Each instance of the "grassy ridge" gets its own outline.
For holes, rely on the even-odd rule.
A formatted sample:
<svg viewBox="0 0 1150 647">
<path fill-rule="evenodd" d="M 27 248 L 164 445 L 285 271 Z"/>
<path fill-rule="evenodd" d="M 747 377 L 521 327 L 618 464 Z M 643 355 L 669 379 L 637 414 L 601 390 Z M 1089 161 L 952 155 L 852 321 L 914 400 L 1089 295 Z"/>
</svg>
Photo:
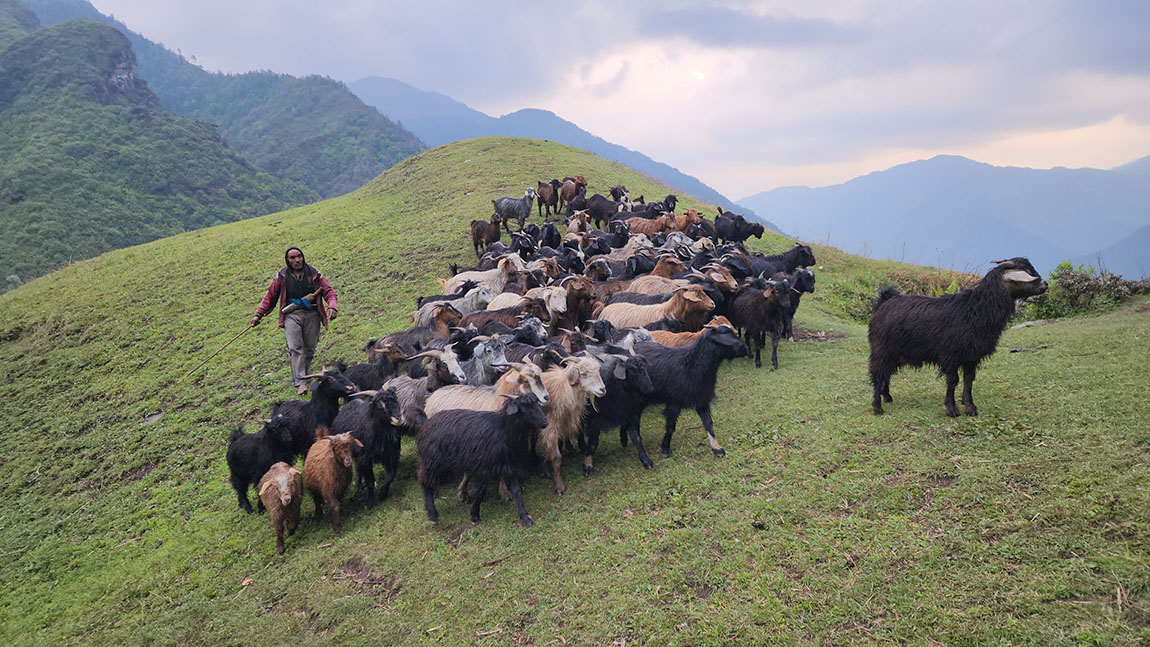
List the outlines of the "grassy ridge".
<svg viewBox="0 0 1150 647">
<path fill-rule="evenodd" d="M 8 369 L 0 502 L 0 639 L 6 644 L 274 644 L 551 644 L 704 644 L 883 643 L 1136 645 L 1150 619 L 1145 375 L 1148 319 L 1145 303 L 1107 315 L 1008 332 L 978 379 L 979 418 L 951 420 L 942 416 L 942 383 L 929 372 L 906 372 L 891 385 L 896 400 L 881 419 L 869 415 L 865 328 L 852 318 L 882 276 L 929 277 L 933 272 L 815 249 L 823 266 L 815 299 L 799 311 L 800 326 L 845 335 L 829 342 L 784 344 L 777 373 L 742 360 L 722 370 L 714 422 L 729 457 L 714 460 L 696 418 L 682 417 L 673 456 L 644 472 L 630 449 L 606 442 L 590 479 L 569 471 L 567 496 L 555 497 L 546 479 L 531 480 L 524 495 L 537 527 L 518 528 L 513 508 L 495 500 L 484 506 L 484 524 L 470 528 L 465 509 L 444 497 L 439 528 L 427 525 L 409 443 L 390 499 L 370 512 L 352 503 L 340 538 L 309 518 L 278 559 L 267 518 L 240 514 L 227 481 L 223 447 L 230 426 L 260 417 L 269 401 L 291 396 L 280 330 L 264 323 L 179 387 L 168 385 L 242 329 L 287 246 L 298 243 L 340 292 L 341 317 L 321 341 L 320 359 L 358 359 L 365 338 L 403 327 L 415 294 L 432 292 L 448 261 L 467 261 L 466 223 L 489 213 L 490 198 L 518 194 L 535 180 L 583 173 L 597 192 L 621 181 L 637 195 L 667 192 L 650 179 L 566 146 L 489 137 L 439 148 L 402 163 L 356 193 L 308 207 L 177 236 L 87 260 L 0 296 L 0 360 Z M 650 447 L 661 437 L 661 417 L 651 411 L 642 429 Z M 757 247 L 780 252 L 790 242 L 767 234 Z"/>
</svg>

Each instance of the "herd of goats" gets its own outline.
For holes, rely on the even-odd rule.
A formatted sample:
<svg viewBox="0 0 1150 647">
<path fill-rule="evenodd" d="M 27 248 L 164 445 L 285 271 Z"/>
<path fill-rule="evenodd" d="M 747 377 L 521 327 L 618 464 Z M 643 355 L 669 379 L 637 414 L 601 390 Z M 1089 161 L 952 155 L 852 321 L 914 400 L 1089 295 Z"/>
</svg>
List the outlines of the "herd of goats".
<svg viewBox="0 0 1150 647">
<path fill-rule="evenodd" d="M 522 479 L 543 461 L 549 464 L 556 492 L 563 495 L 562 456 L 582 455 L 584 474 L 590 474 L 602 431 L 618 428 L 622 445 L 633 444 L 644 467 L 653 467 L 640 435 L 640 420 L 648 405 L 663 405 L 665 430 L 660 449 L 668 457 L 680 411 L 691 408 L 699 416 L 715 456 L 726 454 L 714 434 L 711 410 L 720 363 L 754 353 L 757 368 L 769 337 L 772 367 L 778 368 L 778 342 L 792 337 L 792 320 L 803 294 L 814 292 L 814 254 L 802 243 L 774 256 L 749 252 L 742 242 L 764 228 L 722 208 L 712 221 L 690 208 L 677 214 L 674 194 L 656 203 L 632 198 L 623 185 L 587 198 L 582 176 L 528 187 L 523 198 L 494 199 L 492 217 L 471 222 L 471 240 L 479 261 L 474 268 L 451 267 L 453 277 L 439 280 L 443 294 L 418 298 L 412 328 L 368 341 L 366 361 L 313 374 L 310 399 L 276 402 L 262 429 L 249 435 L 237 429 L 230 436 L 227 460 L 240 508 L 251 513 L 247 488 L 257 486 L 259 510 L 268 510 L 277 536 L 277 553 L 298 525 L 304 489 L 312 493 L 318 520 L 327 505 L 335 534 L 341 530 L 340 503 L 355 475 L 358 493 L 371 505 L 386 497 L 399 465 L 401 436 L 415 436 L 419 480 L 429 521 L 437 522 L 436 489 L 458 481 L 458 499 L 469 503 L 474 524 L 490 484 L 515 503 L 523 525 L 533 525 L 522 499 Z M 1000 261 L 974 288 L 942 297 L 902 296 L 890 287 L 880 291 L 870 329 L 873 413 L 882 414 L 882 401 L 890 402 L 889 377 L 903 365 L 935 364 L 947 379 L 946 414 L 959 415 L 953 397 L 960 367 L 964 372 L 963 404 L 967 415 L 977 415 L 970 392 L 976 366 L 993 351 L 1018 299 L 1043 292 L 1045 283 L 1025 258 Z M 543 225 L 525 224 L 537 205 Z M 291 464 L 302 455 L 307 479 Z M 374 465 L 382 464 L 386 475 L 377 485 Z"/>
</svg>

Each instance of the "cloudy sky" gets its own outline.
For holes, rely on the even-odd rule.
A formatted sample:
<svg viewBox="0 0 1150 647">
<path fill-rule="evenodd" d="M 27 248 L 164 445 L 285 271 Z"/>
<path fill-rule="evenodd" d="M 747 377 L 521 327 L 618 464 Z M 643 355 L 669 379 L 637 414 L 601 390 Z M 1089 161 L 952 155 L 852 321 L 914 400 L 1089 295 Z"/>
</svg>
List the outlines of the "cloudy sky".
<svg viewBox="0 0 1150 647">
<path fill-rule="evenodd" d="M 527 107 L 545 108 L 597 135 L 693 174 L 734 200 L 778 185 L 831 185 L 865 173 L 941 153 L 958 154 L 998 165 L 1108 168 L 1150 154 L 1150 0 L 966 0 L 864 0 L 701 2 L 666 0 L 647 2 L 418 2 L 263 0 L 90 0 L 101 12 L 113 14 L 130 28 L 185 54 L 209 70 L 236 72 L 264 69 L 295 74 L 322 74 L 347 82 L 374 75 L 396 78 L 421 89 L 440 92 L 494 116 Z"/>
</svg>

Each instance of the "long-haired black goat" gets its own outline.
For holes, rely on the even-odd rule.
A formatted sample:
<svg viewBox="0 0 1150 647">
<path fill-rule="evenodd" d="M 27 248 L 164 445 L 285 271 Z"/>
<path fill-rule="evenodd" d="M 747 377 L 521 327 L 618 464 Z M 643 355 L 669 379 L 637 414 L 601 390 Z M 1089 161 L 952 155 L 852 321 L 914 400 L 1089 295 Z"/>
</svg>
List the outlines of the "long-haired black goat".
<svg viewBox="0 0 1150 647">
<path fill-rule="evenodd" d="M 288 423 L 291 427 L 292 447 L 296 454 L 305 455 L 315 441 L 317 431 L 321 428 L 329 428 L 339 411 L 339 399 L 348 397 L 360 389 L 342 373 L 347 367 L 341 363 L 335 368 L 325 370 L 321 373 L 307 375 L 303 378 L 318 380 L 311 385 L 312 395 L 311 400 L 290 400 L 277 402 L 272 405 L 271 416 L 281 415 L 288 419 Z"/>
<path fill-rule="evenodd" d="M 403 423 L 400 403 L 394 389 L 359 391 L 354 396 L 366 396 L 366 400 L 350 400 L 339 412 L 332 424 L 332 434 L 349 433 L 364 446 L 354 451 L 357 477 L 357 494 L 365 499 L 369 507 L 376 503 L 374 463 L 383 464 L 386 474 L 385 480 L 380 484 L 378 499 L 386 499 L 392 482 L 395 478 L 400 456 L 400 431 L 398 427 Z"/>
<path fill-rule="evenodd" d="M 716 326 L 707 325 L 703 334 L 696 343 L 689 346 L 673 348 L 654 343 L 635 343 L 635 352 L 647 360 L 654 391 L 647 395 L 647 403 L 663 403 L 666 429 L 661 445 L 662 454 L 669 457 L 672 453 L 670 444 L 681 409 L 688 408 L 696 410 L 707 433 L 711 449 L 716 456 L 725 456 L 725 451 L 715 438 L 710 407 L 714 398 L 718 368 L 722 361 L 748 355 L 747 347 L 730 327 L 724 325 Z M 629 435 L 642 457 L 645 453 L 638 431 L 629 429 Z"/>
<path fill-rule="evenodd" d="M 925 364 L 935 364 L 947 381 L 945 408 L 948 416 L 955 417 L 959 415 L 954 396 L 960 366 L 964 377 L 962 401 L 966 415 L 978 415 L 972 396 L 972 387 L 977 367 L 983 359 L 993 353 L 1006 324 L 1015 313 L 1015 300 L 1041 294 L 1046 291 L 1046 283 L 1026 258 L 1017 257 L 1002 261 L 971 289 L 939 297 L 901 295 L 891 286 L 880 290 L 869 327 L 870 359 L 870 377 L 873 387 L 873 411 L 876 416 L 883 414 L 882 401 L 892 402 L 889 389 L 891 376 L 903 365 L 919 367 Z"/>
<path fill-rule="evenodd" d="M 245 434 L 240 427 L 231 432 L 226 458 L 230 473 L 230 481 L 236 492 L 240 508 L 250 514 L 252 510 L 247 494 L 248 487 L 256 484 L 272 465 L 278 462 L 293 463 L 292 435 L 290 421 L 282 416 L 277 415 L 264 422 L 263 426 L 257 433 Z M 260 512 L 265 511 L 262 500 L 257 499 Z"/>
</svg>

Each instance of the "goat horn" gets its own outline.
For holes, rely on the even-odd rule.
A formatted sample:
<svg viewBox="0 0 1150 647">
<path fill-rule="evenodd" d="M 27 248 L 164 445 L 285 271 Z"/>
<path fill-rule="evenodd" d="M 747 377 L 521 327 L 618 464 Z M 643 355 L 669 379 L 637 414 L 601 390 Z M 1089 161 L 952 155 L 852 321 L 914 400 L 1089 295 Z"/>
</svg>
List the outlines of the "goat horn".
<svg viewBox="0 0 1150 647">
<path fill-rule="evenodd" d="M 1029 282 L 1039 280 L 1039 278 L 1031 275 L 1027 272 L 1023 270 L 1013 270 L 1005 273 L 1002 277 L 1006 280 L 1021 282 Z"/>
<path fill-rule="evenodd" d="M 432 349 L 418 353 L 407 358 L 407 361 L 409 361 L 427 357 L 442 357 L 442 351 Z"/>
<path fill-rule="evenodd" d="M 301 379 L 314 379 L 318 378 L 323 377 L 323 373 L 320 373 L 316 374 L 310 374 L 301 376 Z"/>
<path fill-rule="evenodd" d="M 365 390 L 361 391 L 351 394 L 350 398 L 351 397 L 366 396 L 375 397 L 380 392 L 377 390 Z"/>
<path fill-rule="evenodd" d="M 989 261 L 993 264 L 999 264 L 1006 263 L 1008 259 L 1004 259 L 1002 260 L 995 260 Z"/>
</svg>

